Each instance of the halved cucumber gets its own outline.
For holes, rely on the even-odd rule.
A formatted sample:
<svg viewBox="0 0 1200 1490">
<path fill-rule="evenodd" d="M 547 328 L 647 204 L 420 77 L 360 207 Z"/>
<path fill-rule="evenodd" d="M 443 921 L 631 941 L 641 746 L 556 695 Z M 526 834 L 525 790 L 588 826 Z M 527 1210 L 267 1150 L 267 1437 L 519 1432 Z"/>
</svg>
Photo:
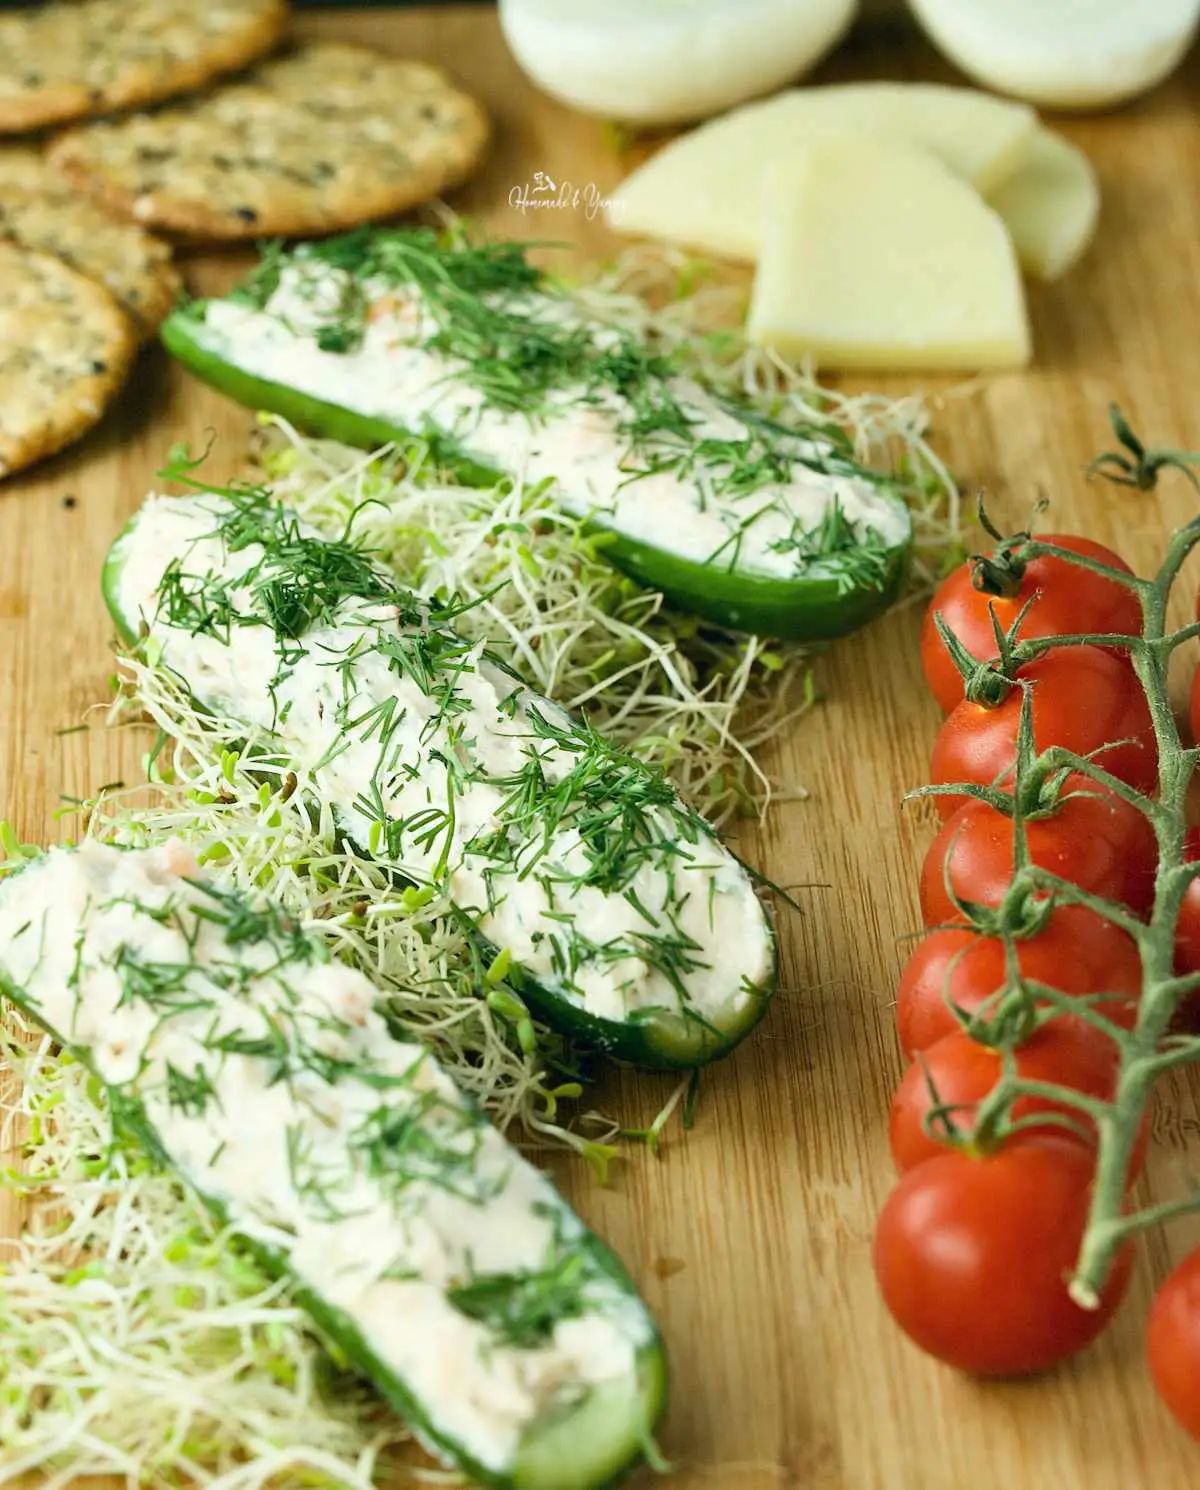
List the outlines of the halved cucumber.
<svg viewBox="0 0 1200 1490">
<path fill-rule="evenodd" d="M 776 982 L 772 929 L 745 870 L 654 770 L 608 744 L 525 686 L 495 658 L 463 641 L 349 543 L 325 540 L 261 491 L 154 500 L 131 520 L 108 554 L 101 580 L 105 601 L 127 645 L 147 633 L 162 663 L 179 676 L 199 706 L 274 736 L 309 799 L 326 806 L 351 849 L 418 883 L 444 883 L 488 950 L 512 958 L 514 987 L 549 1026 L 621 1060 L 650 1068 L 692 1068 L 729 1052 L 763 1016 Z M 356 571 L 327 620 L 307 631 L 272 634 L 257 596 L 286 594 L 291 614 L 311 614 L 311 592 L 340 564 Z M 172 608 L 188 584 L 221 609 L 220 626 L 210 625 L 191 599 Z M 264 635 L 289 658 L 278 687 L 264 671 Z M 414 847 L 418 814 L 394 805 L 424 803 L 419 829 L 431 840 Z M 499 758 L 517 765 L 482 774 L 477 762 Z M 389 605 L 405 616 L 394 621 L 361 611 Z M 235 553 L 219 535 L 234 524 L 242 538 Z M 246 563 L 253 564 L 257 591 L 237 580 Z M 474 813 L 487 821 L 470 835 L 458 826 Z"/>
<path fill-rule="evenodd" d="M 907 509 L 888 480 L 855 462 L 838 431 L 819 423 L 804 431 L 783 429 L 750 404 L 734 404 L 723 394 L 705 413 L 678 404 L 673 363 L 649 346 L 625 338 L 614 352 L 612 329 L 596 323 L 591 358 L 568 336 L 556 344 L 539 311 L 568 304 L 529 266 L 519 245 L 497 244 L 493 254 L 419 231 L 376 230 L 300 247 L 293 256 L 268 260 L 248 289 L 220 301 L 192 301 L 169 316 L 160 333 L 168 350 L 198 376 L 249 407 L 280 413 L 303 431 L 368 448 L 426 439 L 437 461 L 454 469 L 465 483 L 485 487 L 526 468 L 528 448 L 579 405 L 613 414 L 613 445 L 627 447 L 598 492 L 576 476 L 591 446 L 554 468 L 554 500 L 606 537 L 604 552 L 613 564 L 682 608 L 726 628 L 791 639 L 826 640 L 859 627 L 894 601 L 904 577 L 913 536 Z M 442 323 L 430 343 L 447 372 L 399 401 L 413 412 L 409 424 L 378 411 L 388 406 L 388 375 L 405 352 L 400 347 L 360 370 L 356 389 L 353 341 L 360 329 L 332 322 L 333 338 L 321 341 L 321 329 L 275 319 L 267 325 L 294 341 L 294 356 L 277 357 L 268 376 L 251 345 L 211 323 L 218 309 L 265 318 L 264 306 L 290 265 L 326 266 L 353 288 L 356 317 L 370 293 L 388 297 L 379 284 L 380 265 L 392 265 L 398 289 L 420 299 L 450 284 Z M 809 513 L 814 532 L 806 534 L 794 508 L 764 553 L 745 562 L 741 542 L 769 508 L 787 506 L 779 494 L 798 478 L 830 483 L 824 501 L 842 484 L 863 507 L 854 524 L 843 522 L 830 546 L 813 537 L 830 513 L 819 504 Z M 618 511 L 618 493 L 627 490 L 640 516 L 659 499 L 643 476 L 670 468 L 690 499 L 665 523 L 677 548 L 648 540 L 630 510 Z M 506 400 L 491 408 L 517 436 L 510 449 L 491 447 L 442 400 L 446 387 Z M 465 359 L 464 348 L 507 369 L 522 363 L 521 326 L 529 328 L 532 389 L 527 404 L 510 389 L 491 396 Z M 725 513 L 714 542 L 687 553 L 691 528 L 700 530 L 717 509 Z M 626 430 L 613 407 L 665 432 L 636 435 Z M 782 554 L 796 547 L 793 571 L 771 557 L 776 546 Z M 729 425 L 719 437 L 703 434 L 705 418 Z M 537 401 L 548 387 L 561 398 L 548 410 Z M 562 367 L 553 376 L 541 369 L 557 357 Z M 472 327 L 480 306 L 490 321 Z M 868 533 L 869 520 L 890 536 Z"/>
<path fill-rule="evenodd" d="M 203 335 L 203 301 L 196 301 L 170 313 L 160 328 L 161 341 L 171 354 L 205 382 L 249 408 L 280 414 L 301 430 L 367 450 L 393 444 L 404 446 L 419 440 L 427 444 L 438 463 L 450 466 L 465 484 L 489 488 L 502 478 L 502 473 L 472 459 L 466 451 L 431 428 L 420 430 L 406 429 L 393 422 L 304 394 L 283 384 L 254 376 L 206 347 Z"/>
<path fill-rule="evenodd" d="M 179 1175 L 275 1276 L 285 1277 L 318 1326 L 439 1457 L 497 1490 L 593 1490 L 609 1483 L 641 1455 L 665 1402 L 666 1365 L 658 1331 L 620 1263 L 440 1070 L 426 1049 L 394 1040 L 373 1004 L 378 992 L 269 906 L 197 876 L 174 846 L 128 851 L 91 842 L 76 850 L 53 849 L 0 882 L 0 989 L 99 1078 L 118 1129 Z M 550 1254 L 568 1281 L 532 1315 L 462 1311 L 460 1275 L 495 1289 L 541 1275 Z M 513 1382 L 539 1382 L 513 1402 Z M 594 1342 L 605 1364 L 597 1370 L 587 1348 Z M 494 1376 L 497 1406 L 486 1396 Z"/>
</svg>

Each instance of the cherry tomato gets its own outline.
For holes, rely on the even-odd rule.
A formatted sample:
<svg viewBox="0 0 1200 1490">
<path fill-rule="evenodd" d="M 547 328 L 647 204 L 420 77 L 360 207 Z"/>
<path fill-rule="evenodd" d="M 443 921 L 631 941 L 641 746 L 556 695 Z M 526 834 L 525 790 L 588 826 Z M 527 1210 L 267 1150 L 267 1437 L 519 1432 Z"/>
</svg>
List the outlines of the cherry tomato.
<svg viewBox="0 0 1200 1490">
<path fill-rule="evenodd" d="M 889 1121 L 889 1139 L 894 1161 L 902 1172 L 943 1151 L 944 1145 L 924 1130 L 923 1121 L 934 1102 L 929 1089 L 931 1081 L 940 1102 L 963 1108 L 951 1115 L 958 1132 L 969 1132 L 973 1124 L 972 1108 L 992 1090 L 1002 1075 L 1002 1055 L 996 1050 L 973 1041 L 962 1030 L 954 1030 L 930 1046 L 910 1064 L 893 1097 Z M 1040 1028 L 1014 1053 L 1018 1073 L 1027 1079 L 1052 1082 L 1106 1101 L 1112 1097 L 1117 1067 L 1117 1050 L 1112 1041 L 1095 1028 L 1072 1021 L 1053 1020 Z M 1087 1121 L 1067 1104 L 1040 1097 L 1022 1097 L 1013 1105 L 1012 1116 L 1019 1119 L 1045 1110 L 1072 1113 L 1077 1120 Z M 1064 1134 L 1061 1124 L 1049 1123 L 1031 1131 Z"/>
<path fill-rule="evenodd" d="M 1200 973 L 1200 880 L 1193 880 L 1185 892 L 1176 926 L 1175 945 L 1175 971 L 1181 975 Z M 1200 989 L 1185 997 L 1180 1013 L 1183 1022 L 1189 1026 L 1195 1024 L 1200 1013 Z M 1189 863 L 1200 859 L 1200 828 L 1192 828 L 1185 834 L 1184 857 Z"/>
<path fill-rule="evenodd" d="M 1148 911 L 1153 899 L 1157 846 L 1152 828 L 1139 810 L 1078 775 L 1067 779 L 1062 799 L 1047 813 L 1025 819 L 1031 863 L 1104 898 L 1122 902 L 1140 916 Z M 958 898 L 993 908 L 1001 902 L 1013 875 L 1013 825 L 1010 817 L 985 803 L 970 800 L 945 822 L 928 850 L 921 872 L 920 899 L 925 923 L 930 926 L 962 919 L 946 890 L 946 877 Z"/>
<path fill-rule="evenodd" d="M 1189 703 L 1189 718 L 1193 743 L 1200 743 L 1200 665 L 1193 674 L 1191 685 Z M 1198 594 L 1195 610 L 1197 620 L 1200 620 L 1200 594 Z"/>
<path fill-rule="evenodd" d="M 1189 707 L 1189 718 L 1193 742 L 1200 743 L 1200 667 L 1198 667 L 1193 676 L 1190 694 Z"/>
<path fill-rule="evenodd" d="M 902 972 L 897 998 L 897 1022 L 902 1050 L 910 1057 L 960 1027 L 946 1000 L 971 1014 L 1008 981 L 1003 940 L 979 934 L 965 926 L 934 931 L 917 946 Z M 1128 1028 L 1135 1021 L 1143 974 L 1136 944 L 1127 933 L 1088 908 L 1067 905 L 1056 907 L 1036 934 L 1016 940 L 1018 966 L 1025 977 L 1077 995 L 1113 992 L 1117 997 L 1099 1007 L 1105 1015 Z M 1200 925 L 1197 927 L 1197 951 L 1200 955 Z"/>
<path fill-rule="evenodd" d="M 1130 1251 L 1121 1252 L 1095 1312 L 1081 1309 L 1070 1298 L 1066 1288 L 1083 1233 L 1093 1169 L 1092 1155 L 1082 1144 L 1056 1137 L 1017 1141 L 988 1157 L 976 1158 L 954 1152 L 939 1154 L 904 1175 L 886 1203 L 877 1226 L 874 1255 L 876 1273 L 886 1305 L 899 1325 L 922 1349 L 965 1371 L 984 1376 L 1018 1375 L 1044 1370 L 1086 1346 L 1104 1327 L 1126 1290 Z"/>
<path fill-rule="evenodd" d="M 973 656 L 985 661 L 997 655 L 988 603 L 1005 629 L 1011 627 L 1025 602 L 1034 599 L 1021 625 L 1020 637 L 1030 638 L 1091 632 L 1130 635 L 1142 633 L 1141 605 L 1134 593 L 1118 582 L 1077 567 L 1062 559 L 1045 557 L 1028 561 L 1013 596 L 994 596 L 973 587 L 973 562 L 961 564 L 937 588 L 926 614 L 921 639 L 922 666 L 931 691 L 946 714 L 963 698 L 963 680 L 937 632 L 934 617 L 939 611 L 951 630 Z M 1071 535 L 1039 534 L 1038 539 L 1071 550 L 1131 574 L 1128 564 L 1112 551 L 1088 539 Z"/>
<path fill-rule="evenodd" d="M 1200 1249 L 1191 1253 L 1168 1277 L 1156 1295 L 1148 1320 L 1147 1347 L 1150 1369 L 1159 1395 L 1183 1427 L 1194 1436 L 1200 1437 Z"/>
<path fill-rule="evenodd" d="M 1152 721 L 1143 690 L 1128 664 L 1095 646 L 1058 648 L 1018 670 L 1018 676 L 1032 683 L 1031 707 L 1035 749 L 1057 745 L 1090 757 L 1115 776 L 1144 793 L 1153 792 L 1157 784 L 1157 751 Z M 989 786 L 1004 776 L 1002 785 L 1011 788 L 1022 699 L 1022 688 L 1013 685 L 999 704 L 992 708 L 963 699 L 943 722 L 933 751 L 931 777 L 933 784 L 965 781 Z M 953 814 L 964 799 L 947 796 L 933 799 L 943 819 Z"/>
</svg>

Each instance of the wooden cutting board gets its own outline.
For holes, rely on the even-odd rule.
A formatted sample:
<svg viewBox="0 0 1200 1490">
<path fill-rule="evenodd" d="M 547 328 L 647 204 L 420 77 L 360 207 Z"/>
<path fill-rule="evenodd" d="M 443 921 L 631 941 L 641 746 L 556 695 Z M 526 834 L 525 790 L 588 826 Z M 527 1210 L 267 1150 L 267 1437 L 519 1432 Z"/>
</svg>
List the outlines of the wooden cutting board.
<svg viewBox="0 0 1200 1490">
<path fill-rule="evenodd" d="M 808 787 L 809 799 L 778 806 L 738 847 L 780 882 L 803 885 L 804 913 L 782 923 L 783 986 L 774 1012 L 745 1049 L 705 1077 L 696 1128 L 686 1138 L 673 1129 L 660 1159 L 634 1152 L 607 1191 L 578 1169 L 565 1178 L 575 1204 L 623 1255 L 662 1322 L 673 1362 L 672 1407 L 664 1438 L 681 1490 L 1099 1490 L 1189 1490 L 1200 1481 L 1200 1452 L 1175 1429 L 1148 1386 L 1141 1345 L 1146 1302 L 1171 1261 L 1200 1239 L 1200 1223 L 1184 1221 L 1146 1239 L 1120 1322 L 1083 1359 L 1036 1383 L 977 1385 L 931 1363 L 899 1337 L 880 1306 L 869 1265 L 873 1219 L 893 1179 L 884 1134 L 888 1097 L 902 1067 L 889 1012 L 906 937 L 917 926 L 916 871 L 933 826 L 927 812 L 898 806 L 903 791 L 922 780 L 938 716 L 921 685 L 917 654 L 918 607 L 906 608 L 835 648 L 818 668 L 828 698 L 765 763 L 776 777 Z M 1105 199 L 1098 243 L 1063 284 L 1030 290 L 1037 351 L 1031 371 L 985 379 L 972 392 L 930 379 L 875 380 L 895 393 L 923 387 L 938 395 L 937 440 L 969 492 L 984 485 L 995 513 L 1020 525 L 1038 498 L 1050 500 L 1053 525 L 1117 544 L 1139 568 L 1154 563 L 1165 532 L 1195 505 L 1181 480 L 1142 496 L 1084 482 L 1082 465 L 1108 442 L 1105 406 L 1116 398 L 1150 439 L 1200 448 L 1200 68 L 1194 55 L 1184 73 L 1147 100 L 1107 115 L 1061 122 L 1098 165 Z M 27 840 L 52 839 L 70 830 L 51 818 L 60 797 L 138 773 L 137 746 L 101 726 L 63 736 L 104 693 L 111 666 L 107 623 L 96 588 L 101 555 L 122 521 L 141 501 L 170 443 L 215 434 L 214 463 L 236 466 L 250 418 L 149 350 L 118 409 L 86 444 L 0 490 L 0 810 Z M 538 170 L 603 195 L 624 169 L 606 129 L 533 91 L 508 55 L 487 7 L 306 15 L 301 28 L 443 63 L 488 104 L 497 126 L 489 167 L 455 203 L 506 234 L 577 242 L 588 254 L 609 254 L 616 245 L 584 208 L 524 215 L 510 198 Z M 1180 1075 L 1163 1085 L 1143 1198 L 1163 1200 L 1183 1192 L 1200 1165 L 1200 1080 Z M 953 76 L 902 24 L 850 43 L 822 78 Z M 631 1124 L 657 1111 L 668 1081 L 615 1073 L 600 1095 Z M 186 266 L 195 290 L 226 284 L 244 260 L 204 256 Z M 0 1209 L 0 1231 L 14 1232 L 20 1217 Z"/>
</svg>

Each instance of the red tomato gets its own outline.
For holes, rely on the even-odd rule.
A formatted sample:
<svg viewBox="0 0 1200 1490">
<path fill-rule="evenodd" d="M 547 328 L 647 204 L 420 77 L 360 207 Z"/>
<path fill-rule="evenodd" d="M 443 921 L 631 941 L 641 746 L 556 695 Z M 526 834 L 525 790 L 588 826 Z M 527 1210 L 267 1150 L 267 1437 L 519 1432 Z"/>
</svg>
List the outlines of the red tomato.
<svg viewBox="0 0 1200 1490">
<path fill-rule="evenodd" d="M 1140 916 L 1146 914 L 1153 900 L 1157 846 L 1153 831 L 1141 811 L 1078 775 L 1067 780 L 1064 797 L 1053 810 L 1025 821 L 1031 863 L 1099 896 L 1124 903 Z M 948 923 L 962 919 L 946 889 L 947 867 L 951 886 L 959 899 L 993 907 L 1001 903 L 1013 875 L 1013 825 L 1010 817 L 983 803 L 971 800 L 945 822 L 929 848 L 921 871 L 920 900 L 926 926 Z"/>
<path fill-rule="evenodd" d="M 1091 632 L 1130 635 L 1142 633 L 1141 605 L 1134 593 L 1118 582 L 1076 567 L 1062 559 L 1046 557 L 1029 560 L 1013 596 L 993 596 L 974 588 L 972 561 L 960 565 L 937 588 L 926 614 L 921 639 L 922 664 L 929 688 L 946 714 L 963 698 L 963 680 L 937 632 L 934 617 L 939 611 L 954 634 L 973 656 L 985 661 L 997 655 L 988 603 L 1005 629 L 1010 628 L 1024 604 L 1035 596 L 1021 627 L 1020 637 L 1030 638 Z M 1084 537 L 1040 533 L 1037 537 L 1132 574 L 1127 564 L 1116 553 Z"/>
<path fill-rule="evenodd" d="M 963 927 L 934 931 L 918 945 L 902 972 L 897 998 L 897 1021 L 901 1045 L 908 1057 L 960 1027 L 946 1000 L 973 1014 L 1007 981 L 1004 942 Z M 1081 995 L 1111 992 L 1119 996 L 1101 1006 L 1102 1012 L 1124 1026 L 1133 1025 L 1143 972 L 1136 944 L 1126 932 L 1084 906 L 1063 906 L 1055 908 L 1039 931 L 1016 942 L 1018 966 L 1025 977 L 1054 987 L 1065 993 Z M 1196 950 L 1200 953 L 1200 926 Z"/>
<path fill-rule="evenodd" d="M 1193 880 L 1186 890 L 1181 904 L 1175 938 L 1175 971 L 1181 975 L 1200 973 L 1200 880 Z M 1200 859 L 1200 828 L 1191 828 L 1185 836 L 1184 858 L 1190 863 Z M 1181 1011 L 1185 1023 L 1194 1024 L 1200 1011 L 1200 989 L 1185 998 Z"/>
<path fill-rule="evenodd" d="M 1189 718 L 1193 743 L 1200 743 L 1200 666 L 1193 674 L 1190 693 L 1189 708 Z M 1196 618 L 1200 621 L 1200 595 L 1198 595 L 1196 605 Z"/>
<path fill-rule="evenodd" d="M 886 1305 L 901 1328 L 924 1350 L 963 1370 L 986 1376 L 1008 1376 L 1045 1370 L 1088 1344 L 1104 1327 L 1120 1301 L 1128 1280 L 1130 1252 L 1123 1249 L 1095 1311 L 1081 1310 L 1068 1296 L 1067 1284 L 1082 1237 L 1092 1178 L 1092 1155 L 1082 1144 L 1062 1139 L 1037 1138 L 1016 1142 L 985 1159 L 944 1152 L 905 1174 L 886 1203 L 877 1226 L 874 1253 L 876 1274 Z"/>
<path fill-rule="evenodd" d="M 1035 748 L 1040 751 L 1056 744 L 1092 758 L 1112 774 L 1144 793 L 1152 793 L 1157 785 L 1157 751 L 1152 721 L 1143 690 L 1130 667 L 1112 654 L 1093 646 L 1061 647 L 1019 669 L 1018 676 L 1033 683 L 1031 705 Z M 989 708 L 963 699 L 944 721 L 933 750 L 931 779 L 934 784 L 965 781 L 989 786 L 1004 776 L 1003 785 L 1011 789 L 1023 690 L 1013 685 L 999 705 Z M 933 798 L 944 819 L 962 806 L 962 799 L 949 796 Z"/>
<path fill-rule="evenodd" d="M 951 1115 L 959 1132 L 969 1132 L 973 1123 L 971 1108 L 991 1091 L 1002 1075 L 1002 1057 L 998 1051 L 973 1041 L 959 1029 L 939 1039 L 910 1064 L 893 1097 L 889 1121 L 889 1139 L 895 1164 L 902 1172 L 944 1151 L 944 1144 L 924 1131 L 923 1121 L 933 1102 L 928 1085 L 931 1081 L 941 1103 L 964 1107 Z M 1093 1027 L 1066 1020 L 1055 1020 L 1039 1028 L 1015 1053 L 1018 1074 L 1032 1080 L 1053 1082 L 1104 1100 L 1111 1099 L 1115 1083 L 1118 1056 L 1115 1044 Z M 1071 1112 L 1080 1121 L 1083 1117 L 1068 1105 L 1039 1097 L 1022 1097 L 1011 1108 L 1015 1119 L 1046 1111 Z M 1061 1124 L 1051 1123 L 1030 1132 L 1064 1134 Z"/>
<path fill-rule="evenodd" d="M 1148 1321 L 1147 1348 L 1151 1373 L 1160 1396 L 1183 1427 L 1194 1436 L 1200 1437 L 1200 1249 L 1191 1253 L 1168 1277 L 1156 1296 Z"/>
<path fill-rule="evenodd" d="M 1175 966 L 1177 974 L 1200 973 L 1200 880 L 1193 880 L 1185 892 L 1176 929 Z M 1193 827 L 1187 831 L 1184 846 L 1184 858 L 1189 862 L 1200 860 L 1200 828 Z"/>
<path fill-rule="evenodd" d="M 1189 717 L 1193 742 L 1200 743 L 1200 667 L 1198 667 L 1193 676 L 1190 694 L 1189 709 Z"/>
</svg>

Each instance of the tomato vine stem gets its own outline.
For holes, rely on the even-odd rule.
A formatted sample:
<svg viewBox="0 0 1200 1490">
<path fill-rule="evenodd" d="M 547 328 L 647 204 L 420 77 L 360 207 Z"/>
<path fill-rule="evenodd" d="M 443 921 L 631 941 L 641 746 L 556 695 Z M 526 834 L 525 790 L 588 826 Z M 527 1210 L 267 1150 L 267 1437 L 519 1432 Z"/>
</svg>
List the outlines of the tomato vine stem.
<svg viewBox="0 0 1200 1490">
<path fill-rule="evenodd" d="M 1158 851 L 1153 907 L 1145 931 L 1138 937 L 1144 975 L 1138 1016 L 1129 1040 L 1119 1044 L 1120 1060 L 1111 1116 L 1100 1128 L 1096 1175 L 1087 1223 L 1070 1291 L 1076 1302 L 1087 1308 L 1098 1307 L 1100 1294 L 1124 1236 L 1138 1224 L 1153 1224 L 1145 1215 L 1122 1218 L 1131 1157 L 1142 1117 L 1161 1067 L 1160 1047 L 1182 1000 L 1174 970 L 1175 933 L 1187 881 L 1177 871 L 1183 866 L 1187 791 L 1197 760 L 1197 751 L 1184 747 L 1167 692 L 1167 666 L 1175 648 L 1167 646 L 1166 613 L 1170 592 L 1185 559 L 1200 540 L 1200 519 L 1195 519 L 1173 534 L 1155 581 L 1139 591 L 1143 615 L 1142 645 L 1131 648 L 1131 662 L 1147 699 L 1158 750 L 1158 800 L 1146 814 L 1156 836 Z"/>
<path fill-rule="evenodd" d="M 977 1107 L 974 1127 L 962 1146 L 983 1150 L 1032 1123 L 1011 1117 L 1012 1105 L 1022 1097 L 1048 1098 L 1069 1111 L 1037 1113 L 1037 1122 L 1078 1126 L 1071 1113 L 1083 1113 L 1094 1123 L 1097 1137 L 1096 1168 L 1088 1218 L 1070 1287 L 1071 1297 L 1084 1308 L 1095 1309 L 1121 1247 L 1134 1232 L 1200 1206 L 1200 1190 L 1178 1200 L 1134 1210 L 1127 1208 L 1128 1180 L 1155 1080 L 1166 1069 L 1200 1059 L 1200 1038 L 1170 1036 L 1171 1024 L 1184 998 L 1200 986 L 1200 978 L 1175 975 L 1175 932 L 1184 896 L 1200 869 L 1185 859 L 1186 797 L 1200 752 L 1184 745 L 1168 698 L 1167 669 L 1177 648 L 1200 634 L 1200 623 L 1167 630 L 1167 608 L 1172 588 L 1187 557 L 1200 543 L 1199 516 L 1173 533 L 1155 577 L 1139 578 L 1076 551 L 1024 535 L 1004 542 L 1002 558 L 1019 569 L 1035 558 L 1052 557 L 1121 584 L 1136 593 L 1143 613 L 1141 635 L 1083 633 L 1019 640 L 1010 632 L 999 657 L 1012 685 L 1022 683 L 1015 670 L 1059 647 L 1087 645 L 1125 650 L 1147 701 L 1158 752 L 1157 790 L 1152 798 L 1116 779 L 1093 760 L 1055 745 L 1039 753 L 1034 746 L 1029 683 L 1024 688 L 1011 792 L 997 784 L 981 789 L 969 783 L 919 790 L 914 797 L 955 791 L 1008 812 L 1013 817 L 1013 875 L 1002 905 L 976 924 L 1005 941 L 1008 982 L 979 1013 L 959 1020 L 974 1038 L 1000 1046 L 1004 1060 L 1002 1077 Z M 1099 897 L 1030 862 L 1025 827 L 1027 817 L 1050 809 L 1068 771 L 1119 797 L 1142 812 L 1154 832 L 1158 853 L 1152 910 L 1144 921 L 1126 907 Z M 1134 1027 L 1124 1029 L 1102 1013 L 1103 996 L 1084 1001 L 1023 978 L 1018 965 L 1012 908 L 1036 895 L 1088 907 L 1126 931 L 1137 943 L 1142 965 L 1141 995 Z M 1037 1023 L 1069 1013 L 1101 1029 L 1116 1045 L 1118 1061 L 1112 1100 L 1105 1102 L 1054 1083 L 1020 1077 L 1015 1050 Z M 1151 488 L 1162 468 L 1177 467 L 1195 482 L 1192 453 L 1147 452 L 1116 411 L 1112 419 L 1119 438 L 1134 457 L 1102 457 L 1089 468 L 1144 491 Z M 971 658 L 956 640 L 949 647 L 957 662 L 974 661 L 974 692 L 981 696 L 989 662 Z"/>
</svg>

